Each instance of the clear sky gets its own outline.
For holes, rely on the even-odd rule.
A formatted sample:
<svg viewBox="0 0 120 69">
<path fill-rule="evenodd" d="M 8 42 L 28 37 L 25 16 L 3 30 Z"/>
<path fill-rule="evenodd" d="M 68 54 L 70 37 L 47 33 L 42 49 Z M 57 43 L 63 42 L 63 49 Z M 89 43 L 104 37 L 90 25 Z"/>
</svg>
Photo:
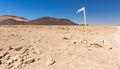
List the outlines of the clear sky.
<svg viewBox="0 0 120 69">
<path fill-rule="evenodd" d="M 49 16 L 57 18 L 66 18 L 70 19 L 75 22 L 79 23 L 83 23 L 83 13 L 81 13 L 77 14 L 76 12 L 78 9 L 83 7 L 84 6 L 86 7 L 87 19 L 87 23 L 92 24 L 119 24 L 120 22 L 120 0 L 0 0 L 0 15 L 14 15 L 23 17 L 27 18 L 31 20 L 37 18 L 47 16 Z"/>
</svg>

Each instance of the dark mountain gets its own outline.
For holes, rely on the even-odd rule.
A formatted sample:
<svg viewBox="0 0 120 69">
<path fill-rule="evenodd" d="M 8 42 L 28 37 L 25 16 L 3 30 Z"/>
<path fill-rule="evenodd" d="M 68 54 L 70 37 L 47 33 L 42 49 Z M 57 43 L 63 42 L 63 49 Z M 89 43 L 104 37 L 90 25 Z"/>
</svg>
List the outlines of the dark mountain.
<svg viewBox="0 0 120 69">
<path fill-rule="evenodd" d="M 77 24 L 67 19 L 60 19 L 49 17 L 45 17 L 32 20 L 31 21 L 25 18 L 16 16 L 8 15 L 3 15 L 5 16 L 0 16 L 0 25 L 77 25 Z"/>
<path fill-rule="evenodd" d="M 30 24 L 41 25 L 77 25 L 77 24 L 67 19 L 60 19 L 49 17 L 42 17 L 44 18 L 39 18 L 31 21 L 29 22 Z"/>
</svg>

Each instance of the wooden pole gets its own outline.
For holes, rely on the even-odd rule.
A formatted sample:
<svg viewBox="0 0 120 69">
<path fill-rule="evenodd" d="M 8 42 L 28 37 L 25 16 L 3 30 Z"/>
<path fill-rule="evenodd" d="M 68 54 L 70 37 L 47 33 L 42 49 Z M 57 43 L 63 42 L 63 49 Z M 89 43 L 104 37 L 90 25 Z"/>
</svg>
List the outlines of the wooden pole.
<svg viewBox="0 0 120 69">
<path fill-rule="evenodd" d="M 85 37 L 86 45 L 88 48 L 88 33 L 87 29 L 86 16 L 86 10 L 84 6 L 84 21 L 85 27 L 84 25 L 85 31 Z"/>
</svg>

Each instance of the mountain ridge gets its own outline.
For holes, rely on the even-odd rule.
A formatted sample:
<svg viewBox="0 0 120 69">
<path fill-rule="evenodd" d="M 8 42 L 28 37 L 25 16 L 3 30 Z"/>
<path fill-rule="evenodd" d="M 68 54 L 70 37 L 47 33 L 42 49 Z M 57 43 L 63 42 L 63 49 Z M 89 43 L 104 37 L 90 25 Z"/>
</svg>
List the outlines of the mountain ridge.
<svg viewBox="0 0 120 69">
<path fill-rule="evenodd" d="M 16 16 L 10 15 L 2 15 L 4 16 L 0 16 L 0 25 L 78 25 L 78 24 L 68 19 L 64 18 L 58 19 L 60 18 L 48 17 L 43 17 L 32 20 L 29 20 L 23 17 Z"/>
</svg>

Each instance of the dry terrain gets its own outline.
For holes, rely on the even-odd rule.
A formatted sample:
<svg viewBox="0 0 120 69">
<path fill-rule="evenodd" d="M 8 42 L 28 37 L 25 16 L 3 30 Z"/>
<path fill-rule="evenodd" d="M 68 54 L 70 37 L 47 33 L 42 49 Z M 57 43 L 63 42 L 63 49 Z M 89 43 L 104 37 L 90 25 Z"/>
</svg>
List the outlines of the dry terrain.
<svg viewBox="0 0 120 69">
<path fill-rule="evenodd" d="M 120 27 L 118 26 L 89 26 L 88 28 L 88 32 L 89 46 L 86 46 L 84 37 L 85 32 L 84 31 L 84 27 L 82 26 L 53 26 L 43 26 L 45 25 L 40 26 L 30 25 L 32 26 L 26 25 L 27 26 L 20 25 L 6 26 L 1 25 L 0 28 L 0 69 L 120 69 Z M 101 40 L 103 41 L 104 39 L 104 43 L 100 42 Z"/>
</svg>

